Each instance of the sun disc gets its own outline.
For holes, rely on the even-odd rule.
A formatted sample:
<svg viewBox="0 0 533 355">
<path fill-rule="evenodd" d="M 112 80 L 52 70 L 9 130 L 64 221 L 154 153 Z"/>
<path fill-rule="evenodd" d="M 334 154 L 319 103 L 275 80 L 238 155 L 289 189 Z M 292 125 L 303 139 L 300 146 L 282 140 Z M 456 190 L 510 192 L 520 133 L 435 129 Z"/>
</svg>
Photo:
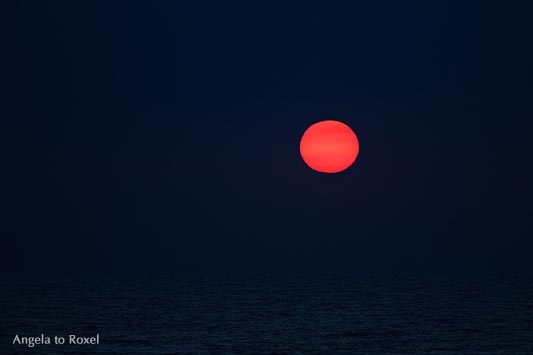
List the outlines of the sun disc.
<svg viewBox="0 0 533 355">
<path fill-rule="evenodd" d="M 353 130 L 347 125 L 339 121 L 331 120 L 324 120 L 316 123 L 307 128 L 302 137 L 300 143 L 300 153 L 305 163 L 311 168 L 316 171 L 324 173 L 337 173 L 345 170 L 355 162 L 359 152 L 359 142 L 357 137 Z"/>
</svg>

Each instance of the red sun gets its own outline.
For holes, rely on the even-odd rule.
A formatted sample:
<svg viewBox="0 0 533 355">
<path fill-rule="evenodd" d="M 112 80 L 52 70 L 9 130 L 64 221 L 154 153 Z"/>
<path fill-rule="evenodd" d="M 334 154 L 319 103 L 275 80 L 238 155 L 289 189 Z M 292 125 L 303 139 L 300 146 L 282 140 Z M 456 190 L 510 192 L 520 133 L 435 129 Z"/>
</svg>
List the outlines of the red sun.
<svg viewBox="0 0 533 355">
<path fill-rule="evenodd" d="M 324 120 L 316 123 L 307 128 L 302 137 L 300 143 L 300 152 L 303 159 L 309 167 L 319 172 L 326 173 L 338 173 L 350 167 L 355 161 L 359 152 L 359 144 L 357 136 L 349 126 L 341 122 L 333 120 Z"/>
</svg>

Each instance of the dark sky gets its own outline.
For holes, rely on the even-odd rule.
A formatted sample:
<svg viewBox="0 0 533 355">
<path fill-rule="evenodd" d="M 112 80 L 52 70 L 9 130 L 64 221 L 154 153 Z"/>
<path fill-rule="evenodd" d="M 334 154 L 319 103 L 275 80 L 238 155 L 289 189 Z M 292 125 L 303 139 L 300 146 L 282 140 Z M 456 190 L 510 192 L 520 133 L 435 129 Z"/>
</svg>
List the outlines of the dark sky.
<svg viewBox="0 0 533 355">
<path fill-rule="evenodd" d="M 4 67 L 2 117 L 2 242 L 0 264 L 2 270 L 178 270 L 194 267 L 306 265 L 364 270 L 405 265 L 419 270 L 468 268 L 533 270 L 531 159 L 533 63 L 531 9 L 513 2 L 467 1 L 387 1 L 299 4 L 156 1 L 16 1 L 3 47 Z M 359 136 L 361 151 L 356 164 L 341 174 L 325 175 L 310 170 L 300 158 L 298 147 L 301 134 L 311 123 L 332 118 L 349 124 Z"/>
</svg>

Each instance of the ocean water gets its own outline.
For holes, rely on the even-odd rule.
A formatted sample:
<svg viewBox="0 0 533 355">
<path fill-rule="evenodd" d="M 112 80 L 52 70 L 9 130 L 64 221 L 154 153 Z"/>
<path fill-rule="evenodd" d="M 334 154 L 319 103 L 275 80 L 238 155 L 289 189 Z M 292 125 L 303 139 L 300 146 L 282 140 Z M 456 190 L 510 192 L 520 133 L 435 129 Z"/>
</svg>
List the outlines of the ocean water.
<svg viewBox="0 0 533 355">
<path fill-rule="evenodd" d="M 175 277 L 98 277 L 78 279 L 22 280 L 3 281 L 0 296 L 0 354 L 355 354 L 506 354 L 533 355 L 533 283 L 526 279 L 465 277 L 431 277 L 365 278 L 353 275 L 277 275 L 216 276 L 194 275 Z M 73 334 L 88 338 L 99 333 L 99 345 L 36 345 L 32 348 L 11 344 L 15 336 L 66 336 Z"/>
</svg>

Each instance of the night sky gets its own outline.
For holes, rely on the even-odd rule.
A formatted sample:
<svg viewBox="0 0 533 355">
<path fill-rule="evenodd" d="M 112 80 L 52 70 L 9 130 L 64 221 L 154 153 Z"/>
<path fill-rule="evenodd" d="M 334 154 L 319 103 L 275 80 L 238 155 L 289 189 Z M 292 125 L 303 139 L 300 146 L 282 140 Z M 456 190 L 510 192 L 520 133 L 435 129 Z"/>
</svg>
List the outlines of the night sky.
<svg viewBox="0 0 533 355">
<path fill-rule="evenodd" d="M 403 267 L 416 270 L 506 270 L 533 271 L 531 134 L 533 129 L 533 58 L 531 9 L 517 2 L 463 1 L 387 1 L 308 4 L 138 1 L 15 1 L 2 48 L 3 66 L 1 118 L 2 170 L 0 267 L 4 272 L 25 271 L 180 270 L 233 267 L 298 267 L 327 269 L 372 270 Z M 307 126 L 326 118 L 344 121 L 358 134 L 361 151 L 354 166 L 334 175 L 315 173 L 300 159 L 299 141 Z"/>
</svg>

